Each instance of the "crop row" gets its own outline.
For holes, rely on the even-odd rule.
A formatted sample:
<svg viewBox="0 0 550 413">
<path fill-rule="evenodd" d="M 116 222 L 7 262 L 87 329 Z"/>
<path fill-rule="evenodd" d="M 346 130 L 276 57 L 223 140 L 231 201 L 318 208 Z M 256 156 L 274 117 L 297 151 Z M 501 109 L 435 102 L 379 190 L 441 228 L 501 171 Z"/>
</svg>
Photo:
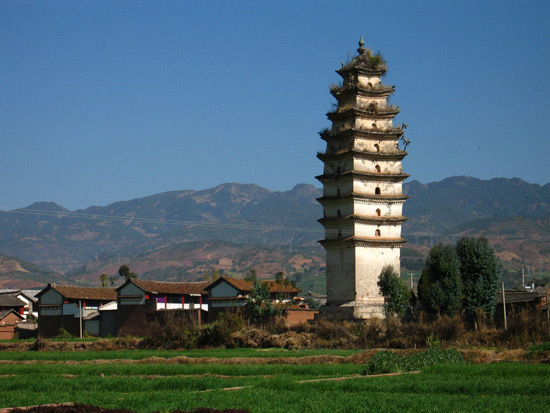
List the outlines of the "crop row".
<svg viewBox="0 0 550 413">
<path fill-rule="evenodd" d="M 108 360 L 117 359 L 132 359 L 139 360 L 151 357 L 167 358 L 180 357 L 182 356 L 195 358 L 202 357 L 227 358 L 248 357 L 266 358 L 275 357 L 299 357 L 324 355 L 339 356 L 348 356 L 361 351 L 359 350 L 314 350 L 254 349 L 212 349 L 202 350 L 146 350 L 94 351 L 46 351 L 42 352 L 22 351 L 0 351 L 0 360 L 49 360 L 56 361 L 71 360 L 78 361 L 102 359 Z"/>
<path fill-rule="evenodd" d="M 547 411 L 547 390 L 550 385 L 550 366 L 515 363 L 502 363 L 489 365 L 441 365 L 428 368 L 421 373 L 387 377 L 369 377 L 361 376 L 339 381 L 300 382 L 317 378 L 352 376 L 363 368 L 358 365 L 313 365 L 305 366 L 283 365 L 116 365 L 112 364 L 90 365 L 2 365 L 0 375 L 0 407 L 72 401 L 112 408 L 124 408 L 140 411 L 168 411 L 176 409 L 189 409 L 201 406 L 215 408 L 248 408 L 254 412 L 303 411 L 327 412 L 380 411 Z M 240 389 L 222 390 L 236 387 Z"/>
</svg>

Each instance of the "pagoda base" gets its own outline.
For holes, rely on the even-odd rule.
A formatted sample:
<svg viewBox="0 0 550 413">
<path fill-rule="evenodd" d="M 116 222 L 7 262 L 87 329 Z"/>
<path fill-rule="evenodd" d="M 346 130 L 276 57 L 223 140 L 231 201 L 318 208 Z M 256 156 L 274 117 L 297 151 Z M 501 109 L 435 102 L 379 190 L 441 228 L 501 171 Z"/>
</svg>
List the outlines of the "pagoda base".
<svg viewBox="0 0 550 413">
<path fill-rule="evenodd" d="M 383 303 L 371 303 L 351 301 L 340 304 L 328 304 L 324 305 L 319 308 L 319 317 L 332 321 L 347 320 L 358 320 L 376 318 L 383 318 L 384 314 Z"/>
</svg>

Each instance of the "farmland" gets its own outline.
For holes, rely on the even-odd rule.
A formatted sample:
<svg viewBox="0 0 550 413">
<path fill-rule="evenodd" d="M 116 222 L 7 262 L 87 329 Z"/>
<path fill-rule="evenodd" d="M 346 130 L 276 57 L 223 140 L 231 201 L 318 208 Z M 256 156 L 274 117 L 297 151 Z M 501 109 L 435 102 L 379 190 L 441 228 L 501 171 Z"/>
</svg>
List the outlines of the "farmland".
<svg viewBox="0 0 550 413">
<path fill-rule="evenodd" d="M 547 411 L 547 389 L 550 385 L 550 366 L 542 364 L 509 363 L 440 365 L 427 368 L 418 374 L 375 377 L 361 376 L 364 367 L 360 351 L 215 350 L 194 351 L 22 352 L 0 351 L 0 408 L 52 403 L 75 402 L 110 408 L 122 408 L 146 412 L 154 411 L 189 410 L 197 407 L 249 409 L 254 412 L 270 412 L 311 411 L 317 412 L 392 411 Z"/>
</svg>

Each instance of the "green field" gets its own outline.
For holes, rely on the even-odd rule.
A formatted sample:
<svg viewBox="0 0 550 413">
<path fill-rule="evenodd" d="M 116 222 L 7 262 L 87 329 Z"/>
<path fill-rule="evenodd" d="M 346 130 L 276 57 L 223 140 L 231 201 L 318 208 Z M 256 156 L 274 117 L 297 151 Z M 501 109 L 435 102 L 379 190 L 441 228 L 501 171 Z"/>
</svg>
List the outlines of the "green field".
<svg viewBox="0 0 550 413">
<path fill-rule="evenodd" d="M 477 412 L 482 411 L 531 412 L 548 411 L 550 380 L 550 366 L 519 363 L 441 365 L 428 368 L 420 373 L 387 377 L 370 377 L 360 376 L 365 366 L 358 364 L 225 364 L 220 363 L 198 364 L 179 364 L 176 358 L 171 365 L 148 358 L 151 352 L 127 351 L 101 354 L 84 352 L 48 352 L 36 353 L 0 352 L 0 363 L 0 408 L 50 403 L 77 402 L 111 408 L 123 408 L 138 411 L 167 411 L 200 407 L 223 408 L 244 408 L 256 412 L 286 412 L 441 411 Z M 352 352 L 305 352 L 241 350 L 216 351 L 192 352 L 192 357 L 211 357 L 213 352 L 224 358 L 233 357 L 245 358 L 264 354 L 268 357 L 324 355 L 348 355 Z M 156 356 L 165 358 L 187 356 L 190 352 L 157 352 Z M 334 381 L 300 382 L 306 380 L 337 378 L 358 375 L 346 380 Z"/>
</svg>

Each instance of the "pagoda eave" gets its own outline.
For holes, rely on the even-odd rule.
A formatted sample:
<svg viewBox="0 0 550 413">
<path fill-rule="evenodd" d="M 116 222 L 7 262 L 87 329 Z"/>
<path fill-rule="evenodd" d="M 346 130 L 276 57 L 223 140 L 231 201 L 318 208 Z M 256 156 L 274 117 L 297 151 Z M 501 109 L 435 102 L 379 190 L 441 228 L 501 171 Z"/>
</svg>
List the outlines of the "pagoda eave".
<svg viewBox="0 0 550 413">
<path fill-rule="evenodd" d="M 339 69 L 334 71 L 337 73 L 344 79 L 348 73 L 358 73 L 363 74 L 369 76 L 382 76 L 386 73 L 387 69 L 383 68 L 384 69 L 373 69 L 367 68 L 360 66 L 350 65 L 346 65 Z"/>
<path fill-rule="evenodd" d="M 387 97 L 394 93 L 394 89 L 388 86 L 381 88 L 364 88 L 355 84 L 354 86 L 348 87 L 345 86 L 341 88 L 336 89 L 332 89 L 330 92 L 334 98 L 338 100 L 352 96 L 356 96 L 357 95 L 367 97 Z"/>
<path fill-rule="evenodd" d="M 360 137 L 365 138 L 372 138 L 380 140 L 396 140 L 405 133 L 401 128 L 394 128 L 386 130 L 368 129 L 369 130 L 363 129 L 350 128 L 340 131 L 329 131 L 320 133 L 321 138 L 327 142 L 340 140 L 346 138 Z"/>
<path fill-rule="evenodd" d="M 361 180 L 401 182 L 408 178 L 411 175 L 403 173 L 395 174 L 372 173 L 368 173 L 353 171 L 347 171 L 340 174 L 325 174 L 314 177 L 322 183 L 326 182 L 344 180 L 354 179 Z"/>
<path fill-rule="evenodd" d="M 319 151 L 316 157 L 322 161 L 331 161 L 338 160 L 347 159 L 355 157 L 364 159 L 377 160 L 394 160 L 398 161 L 403 159 L 407 155 L 407 151 L 397 151 L 392 153 L 370 152 L 366 152 L 354 150 L 349 150 L 338 153 L 331 154 L 321 153 Z"/>
<path fill-rule="evenodd" d="M 327 228 L 333 227 L 343 223 L 349 222 L 371 224 L 380 225 L 384 225 L 401 224 L 407 221 L 408 218 L 403 216 L 393 216 L 389 217 L 379 216 L 361 216 L 352 214 L 343 217 L 331 218 L 322 218 L 317 221 Z"/>
<path fill-rule="evenodd" d="M 316 199 L 317 201 L 323 205 L 339 204 L 345 202 L 361 202 L 379 204 L 401 204 L 405 202 L 409 197 L 405 195 L 366 195 L 351 193 L 349 194 L 345 194 L 341 196 L 324 196 Z"/>
<path fill-rule="evenodd" d="M 359 237 L 355 236 L 353 237 L 342 238 L 331 240 L 326 239 L 318 241 L 324 248 L 328 249 L 332 248 L 353 247 L 389 247 L 393 248 L 395 247 L 400 248 L 404 246 L 407 240 L 403 238 L 393 238 L 371 237 Z"/>
<path fill-rule="evenodd" d="M 382 108 L 378 110 L 366 110 L 355 107 L 354 107 L 338 112 L 328 112 L 326 115 L 329 120 L 333 121 L 344 120 L 350 118 L 355 118 L 362 117 L 372 119 L 384 119 L 393 118 L 399 114 L 399 108 L 390 108 L 386 110 Z"/>
</svg>

